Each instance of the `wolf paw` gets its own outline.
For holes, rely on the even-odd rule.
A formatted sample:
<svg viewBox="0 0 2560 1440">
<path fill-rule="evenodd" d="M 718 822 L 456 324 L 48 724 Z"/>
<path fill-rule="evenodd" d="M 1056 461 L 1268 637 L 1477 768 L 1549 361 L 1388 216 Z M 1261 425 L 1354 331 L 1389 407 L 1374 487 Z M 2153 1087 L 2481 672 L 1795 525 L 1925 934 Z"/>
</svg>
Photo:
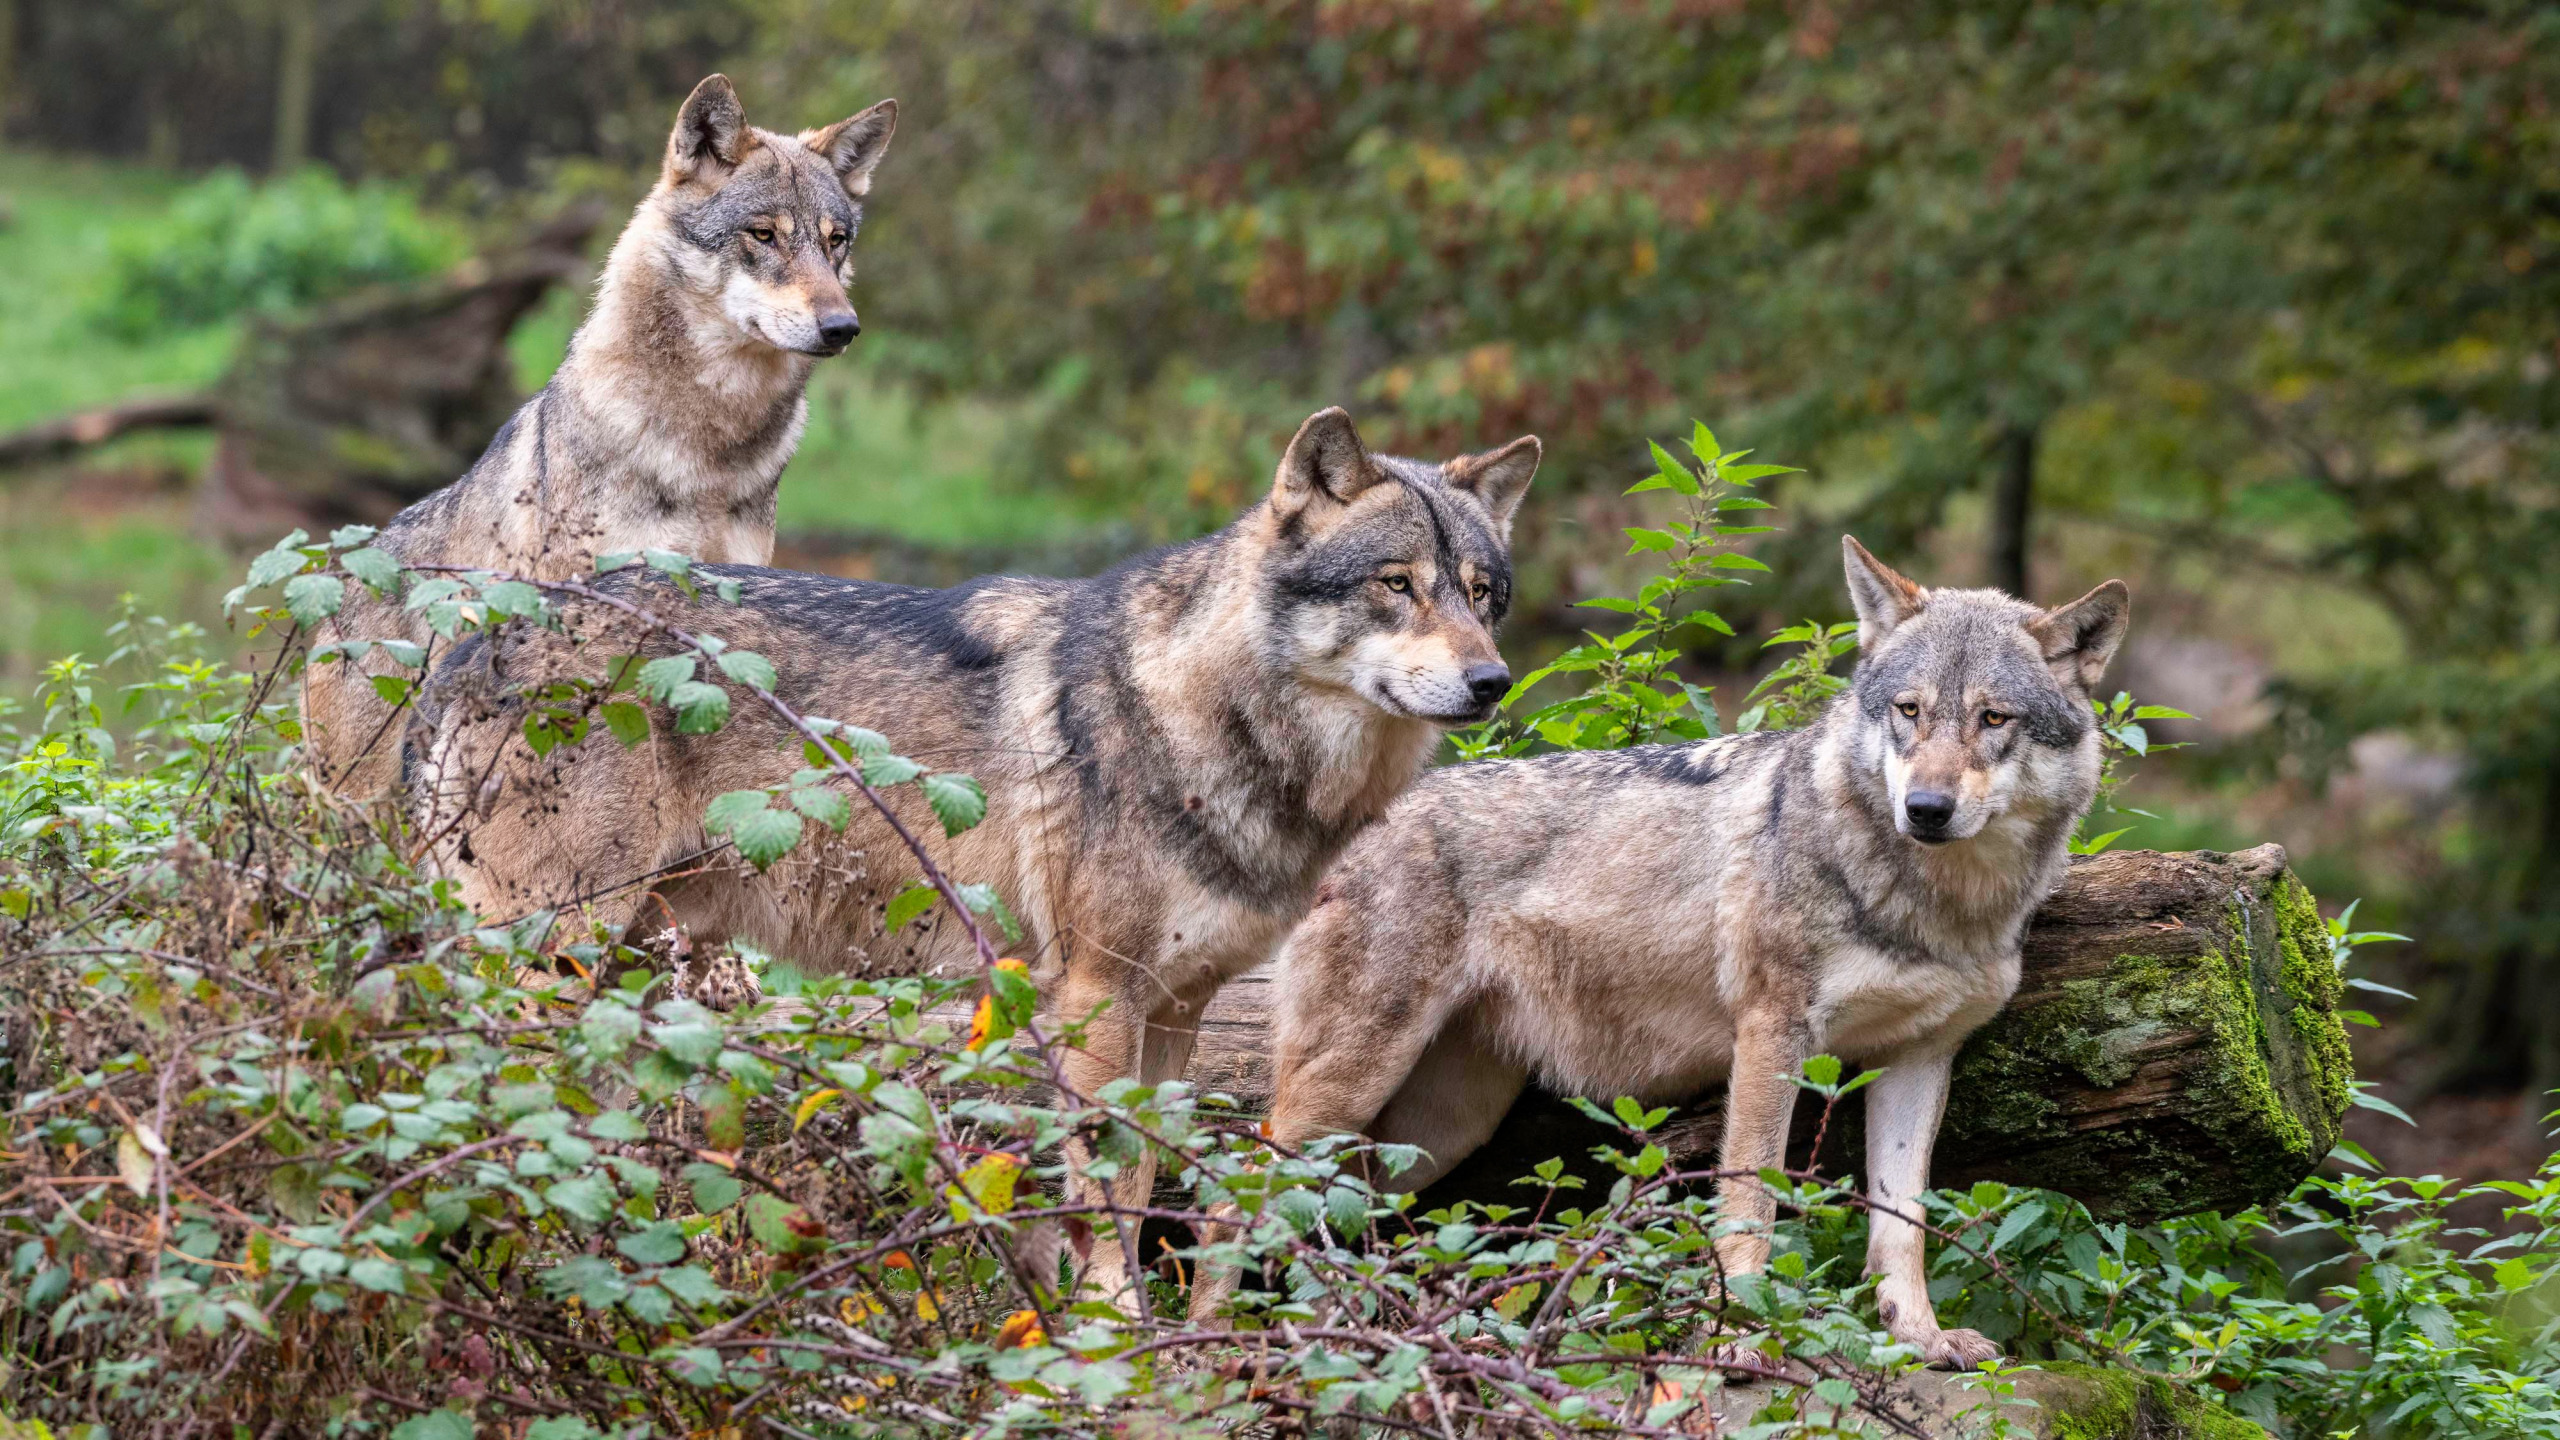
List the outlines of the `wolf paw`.
<svg viewBox="0 0 2560 1440">
<path fill-rule="evenodd" d="M 731 1011 L 761 999 L 759 982 L 739 956 L 725 952 L 706 961 L 680 957 L 675 966 L 673 990 L 677 997 L 691 999 L 715 1011 Z"/>
<path fill-rule="evenodd" d="M 1971 1370 L 1988 1361 L 1998 1360 L 2000 1353 L 1998 1346 L 1980 1332 L 1972 1329 L 1947 1329 L 1939 1332 L 1921 1347 L 1927 1363 L 1933 1368 Z"/>
</svg>

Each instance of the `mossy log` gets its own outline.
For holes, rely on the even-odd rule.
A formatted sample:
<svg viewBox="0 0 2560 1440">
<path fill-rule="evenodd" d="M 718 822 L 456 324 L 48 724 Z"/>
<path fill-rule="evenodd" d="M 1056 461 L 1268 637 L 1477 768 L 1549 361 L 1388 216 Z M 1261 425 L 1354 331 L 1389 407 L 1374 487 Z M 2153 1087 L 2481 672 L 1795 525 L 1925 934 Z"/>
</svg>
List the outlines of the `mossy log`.
<svg viewBox="0 0 2560 1440">
<path fill-rule="evenodd" d="M 1988 1440 L 2002 1433 L 2020 1440 L 2268 1440 L 2268 1431 L 2211 1400 L 2157 1376 L 2082 1364 L 2047 1363 L 2012 1373 L 2013 1392 L 2004 1397 L 1972 1382 L 1978 1378 L 1926 1370 L 1896 1381 L 1895 1416 L 1936 1440 Z M 1709 1394 L 1706 1404 L 1715 1421 L 1698 1431 L 1723 1436 L 1749 1430 L 1752 1418 L 1780 1396 L 1780 1387 L 1765 1383 L 1728 1385 Z"/>
<path fill-rule="evenodd" d="M 2029 928 L 2017 997 L 1962 1050 L 1936 1154 L 1935 1183 L 1957 1187 L 1985 1179 L 2055 1190 L 2080 1199 L 2102 1218 L 2146 1221 L 2170 1215 L 2237 1208 L 2285 1195 L 2335 1147 L 2353 1076 L 2326 927 L 2278 845 L 2233 854 L 2122 852 L 2078 860 Z M 1494 1138 L 1435 1186 L 1429 1198 L 1518 1198 L 1510 1182 L 1552 1156 L 1574 1164 L 1613 1135 L 1557 1097 L 1533 1092 L 1517 1103 Z M 1208 1009 L 1190 1078 L 1199 1090 L 1225 1092 L 1251 1113 L 1267 1106 L 1272 1081 L 1266 1027 L 1272 984 L 1260 973 L 1231 984 Z M 1820 1157 L 1808 1154 L 1819 1115 L 1809 1097 L 1796 1119 L 1796 1159 L 1838 1174 L 1862 1170 L 1859 1100 L 1853 1096 L 1832 1119 Z M 1721 1092 L 1691 1097 L 1660 1137 L 1680 1165 L 1711 1165 L 1720 1131 Z"/>
</svg>

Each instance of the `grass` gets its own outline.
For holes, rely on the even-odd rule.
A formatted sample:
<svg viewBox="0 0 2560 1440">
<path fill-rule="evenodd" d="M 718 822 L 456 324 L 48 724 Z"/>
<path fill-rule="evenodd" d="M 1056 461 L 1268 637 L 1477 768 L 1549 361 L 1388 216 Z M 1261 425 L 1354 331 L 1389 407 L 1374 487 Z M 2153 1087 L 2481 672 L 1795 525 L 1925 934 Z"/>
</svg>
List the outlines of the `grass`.
<svg viewBox="0 0 2560 1440">
<path fill-rule="evenodd" d="M 197 537 L 185 481 L 200 473 L 211 446 L 207 435 L 141 435 L 84 455 L 78 470 L 0 474 L 0 694 L 26 692 L 38 666 L 67 653 L 101 654 L 126 593 L 147 611 L 220 628 L 219 598 L 236 580 L 244 559 Z M 13 219 L 0 233 L 0 432 L 141 395 L 198 391 L 220 378 L 239 334 L 233 322 L 197 327 L 127 344 L 89 321 L 110 233 L 154 220 L 191 178 L 113 162 L 0 151 L 0 195 Z M 997 478 L 1010 418 L 1001 408 L 971 399 L 925 404 L 857 355 L 823 364 L 811 389 L 812 423 L 783 485 L 779 524 L 785 530 L 874 531 L 930 546 L 1030 544 L 1101 520 L 1047 493 L 1016 493 Z M 587 296 L 562 290 L 509 340 L 524 389 L 539 387 L 560 361 Z"/>
</svg>

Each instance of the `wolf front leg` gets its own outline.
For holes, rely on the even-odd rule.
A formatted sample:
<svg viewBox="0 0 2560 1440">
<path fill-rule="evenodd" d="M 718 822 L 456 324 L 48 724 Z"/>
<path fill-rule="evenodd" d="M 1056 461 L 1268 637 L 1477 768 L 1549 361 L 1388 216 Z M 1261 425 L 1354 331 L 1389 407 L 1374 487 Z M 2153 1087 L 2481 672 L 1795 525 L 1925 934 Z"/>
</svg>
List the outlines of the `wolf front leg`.
<svg viewBox="0 0 2560 1440">
<path fill-rule="evenodd" d="M 1182 1077 L 1196 1041 L 1202 1000 L 1167 1000 L 1158 993 L 1142 997 L 1123 994 L 1086 1028 L 1084 1046 L 1066 1053 L 1063 1066 L 1068 1082 L 1089 1102 L 1111 1081 L 1126 1077 L 1152 1087 Z M 1131 1315 L 1143 1314 L 1143 1256 L 1139 1253 L 1140 1211 L 1151 1201 L 1155 1168 L 1154 1148 L 1141 1136 L 1132 1159 L 1099 1181 L 1087 1174 L 1096 1156 L 1082 1139 L 1067 1142 L 1070 1198 L 1097 1207 L 1116 1220 L 1117 1242 L 1097 1241 L 1081 1288 Z"/>
<path fill-rule="evenodd" d="M 1725 1233 L 1714 1243 L 1719 1262 L 1726 1274 L 1755 1274 L 1766 1267 L 1777 1202 L 1758 1172 L 1783 1166 L 1795 1095 L 1793 1079 L 1813 1050 L 1812 1030 L 1803 1007 L 1781 1000 L 1748 1009 L 1738 1019 L 1719 1168 L 1726 1173 L 1719 1183 Z"/>
<path fill-rule="evenodd" d="M 1867 1094 L 1870 1239 L 1866 1270 L 1880 1277 L 1878 1311 L 1895 1339 L 1915 1347 L 1932 1366 L 1967 1369 L 1998 1356 L 1997 1345 L 1971 1329 L 1941 1330 L 1928 1293 L 1920 1195 L 1927 1188 L 1932 1150 L 1948 1094 L 1954 1050 L 1943 1046 L 1889 1060 Z"/>
</svg>

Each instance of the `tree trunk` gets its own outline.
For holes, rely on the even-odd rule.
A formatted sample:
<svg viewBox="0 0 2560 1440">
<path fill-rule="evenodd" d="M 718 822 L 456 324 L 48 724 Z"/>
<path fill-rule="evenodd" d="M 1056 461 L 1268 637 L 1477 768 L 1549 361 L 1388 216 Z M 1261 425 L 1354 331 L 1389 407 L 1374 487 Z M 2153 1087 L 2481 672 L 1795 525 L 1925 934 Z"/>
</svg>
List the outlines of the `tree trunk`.
<svg viewBox="0 0 2560 1440">
<path fill-rule="evenodd" d="M 2245 1206 L 2286 1195 L 2336 1145 L 2352 1075 L 2326 927 L 2277 845 L 2234 854 L 2127 852 L 2075 860 L 2062 887 L 2035 917 L 2026 938 L 2022 985 L 2009 1007 L 1964 1046 L 1936 1153 L 1934 1184 L 1957 1187 L 1986 1179 L 2062 1191 L 2106 1218 L 2137 1220 Z M 1553 1096 L 1533 1091 L 1518 1102 L 1494 1137 L 1431 1189 L 1428 1201 L 1519 1199 L 1510 1182 L 1550 1157 L 1585 1164 L 1592 1146 L 1625 1140 Z M 1207 1009 L 1190 1079 L 1198 1091 L 1227 1093 L 1249 1114 L 1266 1110 L 1273 1082 L 1266 1029 L 1272 988 L 1266 972 L 1231 983 Z M 1809 1096 L 1796 1117 L 1794 1159 L 1839 1175 L 1863 1170 L 1858 1096 L 1834 1115 L 1820 1156 L 1808 1155 L 1819 1112 Z M 1720 1091 L 1692 1098 L 1657 1135 L 1682 1168 L 1712 1166 L 1720 1127 Z"/>
<path fill-rule="evenodd" d="M 278 50 L 270 174 L 286 175 L 308 161 L 320 51 L 319 0 L 277 0 Z"/>
<path fill-rule="evenodd" d="M 1989 583 L 2019 598 L 2029 598 L 2029 530 L 2038 434 L 2033 426 L 2013 424 L 2003 432 L 1998 445 L 2001 468 L 1992 499 L 1989 547 Z"/>
</svg>

